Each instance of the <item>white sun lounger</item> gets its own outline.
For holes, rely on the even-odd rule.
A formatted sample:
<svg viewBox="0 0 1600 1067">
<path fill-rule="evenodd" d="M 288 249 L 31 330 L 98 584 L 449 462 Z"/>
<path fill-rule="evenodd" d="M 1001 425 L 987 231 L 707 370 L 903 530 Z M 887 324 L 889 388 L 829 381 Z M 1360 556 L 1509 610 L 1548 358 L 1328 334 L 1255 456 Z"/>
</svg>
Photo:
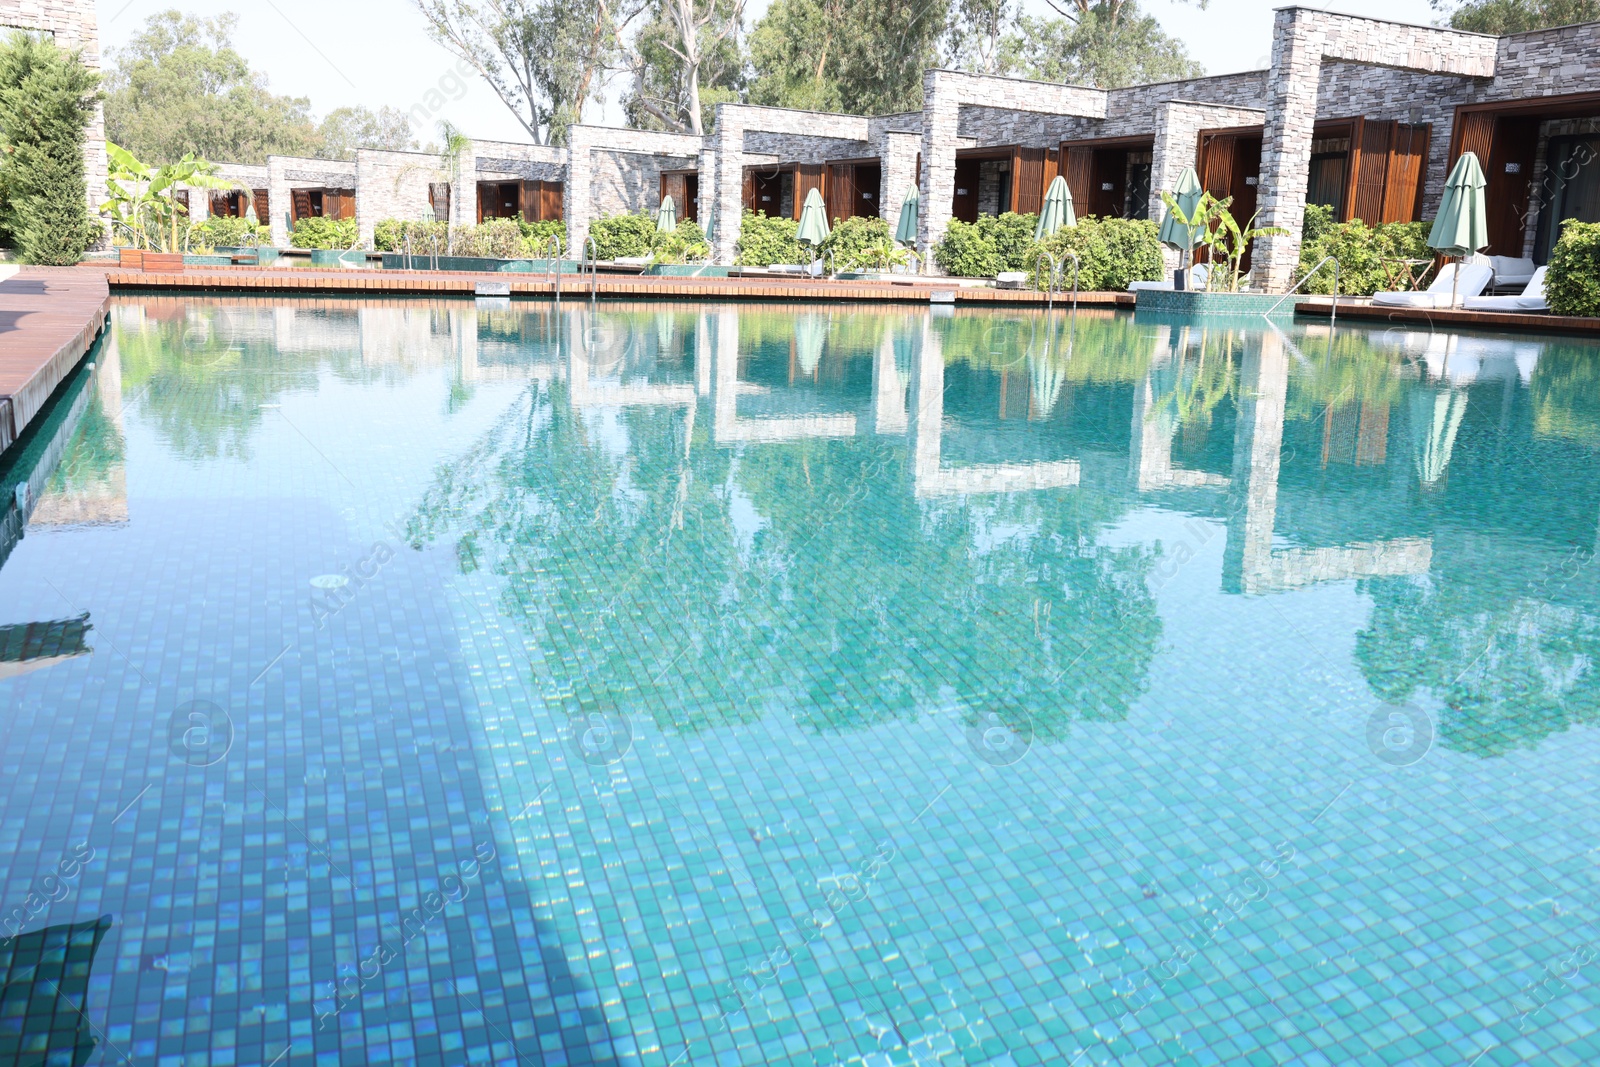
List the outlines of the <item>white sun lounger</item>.
<svg viewBox="0 0 1600 1067">
<path fill-rule="evenodd" d="M 1446 308 L 1452 306 L 1452 289 L 1457 302 L 1478 297 L 1493 280 L 1493 268 L 1486 263 L 1473 262 L 1459 270 L 1459 281 L 1455 278 L 1459 264 L 1446 264 L 1426 291 L 1382 292 L 1373 295 L 1374 306 L 1426 308 Z"/>
<path fill-rule="evenodd" d="M 1199 263 L 1189 268 L 1188 286 L 1189 290 L 1204 290 L 1208 284 L 1209 264 Z M 1175 288 L 1173 280 L 1169 278 L 1163 281 L 1133 281 L 1128 287 L 1128 292 L 1149 291 L 1171 291 Z"/>
<path fill-rule="evenodd" d="M 1489 311 L 1532 312 L 1549 310 L 1544 293 L 1544 282 L 1546 267 L 1541 266 L 1535 271 L 1521 295 L 1482 296 L 1466 300 L 1464 306 L 1466 310 Z"/>
</svg>

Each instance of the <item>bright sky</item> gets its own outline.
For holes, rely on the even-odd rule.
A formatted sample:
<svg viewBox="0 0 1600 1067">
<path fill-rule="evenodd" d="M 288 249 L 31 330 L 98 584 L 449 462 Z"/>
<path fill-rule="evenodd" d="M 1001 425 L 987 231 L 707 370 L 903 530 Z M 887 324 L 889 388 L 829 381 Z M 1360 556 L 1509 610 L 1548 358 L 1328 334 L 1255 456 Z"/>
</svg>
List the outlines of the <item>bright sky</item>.
<svg viewBox="0 0 1600 1067">
<path fill-rule="evenodd" d="M 172 7 L 206 17 L 234 10 L 240 15 L 234 43 L 255 69 L 264 72 L 273 92 L 309 97 L 317 117 L 343 105 L 395 106 L 408 111 L 430 99 L 444 101 L 418 133 L 421 140 L 437 139 L 433 123 L 441 117 L 479 138 L 522 140 L 527 138 L 519 123 L 484 84 L 470 77 L 462 89 L 455 80 L 454 59 L 428 37 L 422 17 L 408 0 L 268 0 L 247 4 L 237 0 L 99 0 L 102 47 L 108 50 L 125 42 L 152 14 Z M 1213 74 L 1267 66 L 1273 11 L 1284 0 L 1212 0 L 1206 9 L 1170 0 L 1145 0 L 1144 6 Z M 1332 10 L 1426 24 L 1438 17 L 1425 0 L 1348 0 L 1328 5 Z M 618 99 L 625 88 L 620 79 L 608 89 L 605 106 L 589 105 L 588 121 L 621 125 Z M 747 23 L 764 11 L 769 0 L 749 0 Z M 1044 0 L 1024 0 L 1030 12 L 1045 13 Z"/>
</svg>

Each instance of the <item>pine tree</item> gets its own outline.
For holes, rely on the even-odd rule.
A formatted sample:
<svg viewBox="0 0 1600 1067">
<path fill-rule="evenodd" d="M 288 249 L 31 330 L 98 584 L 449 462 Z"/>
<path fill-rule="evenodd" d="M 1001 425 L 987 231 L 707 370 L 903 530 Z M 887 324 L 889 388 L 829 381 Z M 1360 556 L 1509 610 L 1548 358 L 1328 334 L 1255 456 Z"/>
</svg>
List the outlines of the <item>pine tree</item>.
<svg viewBox="0 0 1600 1067">
<path fill-rule="evenodd" d="M 84 154 L 85 133 L 98 99 L 98 76 L 87 68 L 78 54 L 65 52 L 52 42 L 27 33 L 14 33 L 0 47 L 0 238 L 14 245 L 23 262 L 58 265 L 76 264 L 100 232 L 88 209 Z"/>
</svg>

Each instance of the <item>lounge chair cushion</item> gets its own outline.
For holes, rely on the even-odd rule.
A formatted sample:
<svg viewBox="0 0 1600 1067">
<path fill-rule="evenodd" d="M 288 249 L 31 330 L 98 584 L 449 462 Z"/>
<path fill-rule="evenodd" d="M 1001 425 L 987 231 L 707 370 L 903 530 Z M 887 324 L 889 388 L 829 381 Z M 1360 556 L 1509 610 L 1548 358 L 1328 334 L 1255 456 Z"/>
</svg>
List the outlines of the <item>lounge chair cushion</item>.
<svg viewBox="0 0 1600 1067">
<path fill-rule="evenodd" d="M 1200 290 L 1206 287 L 1209 274 L 1209 265 L 1205 263 L 1198 263 L 1189 268 L 1189 275 L 1186 287 L 1190 290 Z M 1170 279 L 1155 281 L 1133 281 L 1128 287 L 1128 292 L 1148 291 L 1174 291 L 1175 283 Z"/>
<path fill-rule="evenodd" d="M 1457 302 L 1478 297 L 1493 279 L 1493 269 L 1486 263 L 1472 262 L 1459 269 L 1459 281 L 1455 280 L 1458 265 L 1453 263 L 1444 266 L 1428 289 L 1422 292 L 1381 292 L 1373 295 L 1373 303 L 1377 306 L 1436 308 L 1452 306 L 1452 289 Z"/>
<path fill-rule="evenodd" d="M 1531 258 L 1518 258 L 1502 256 L 1490 256 L 1490 264 L 1494 272 L 1493 285 L 1497 287 L 1521 286 L 1526 285 L 1536 272 L 1536 266 Z"/>
<path fill-rule="evenodd" d="M 1494 311 L 1547 311 L 1548 307 L 1544 294 L 1544 282 L 1546 267 L 1541 266 L 1536 269 L 1521 294 L 1500 296 L 1478 297 L 1465 301 L 1464 306 L 1467 310 Z"/>
</svg>

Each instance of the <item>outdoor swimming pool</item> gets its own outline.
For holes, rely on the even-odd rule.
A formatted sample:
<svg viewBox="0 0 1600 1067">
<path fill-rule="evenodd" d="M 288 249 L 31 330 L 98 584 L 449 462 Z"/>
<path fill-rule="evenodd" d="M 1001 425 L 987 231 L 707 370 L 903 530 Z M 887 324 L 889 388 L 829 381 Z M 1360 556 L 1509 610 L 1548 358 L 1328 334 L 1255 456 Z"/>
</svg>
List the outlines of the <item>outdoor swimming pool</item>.
<svg viewBox="0 0 1600 1067">
<path fill-rule="evenodd" d="M 1594 877 L 1600 663 L 1600 365 L 1589 342 L 1340 327 L 1182 324 L 1125 315 L 651 305 L 122 298 L 106 339 L 0 475 L 0 939 L 0 1060 L 158 1065 L 427 1064 L 1583 1064 L 1599 1060 L 1600 907 Z"/>
</svg>

